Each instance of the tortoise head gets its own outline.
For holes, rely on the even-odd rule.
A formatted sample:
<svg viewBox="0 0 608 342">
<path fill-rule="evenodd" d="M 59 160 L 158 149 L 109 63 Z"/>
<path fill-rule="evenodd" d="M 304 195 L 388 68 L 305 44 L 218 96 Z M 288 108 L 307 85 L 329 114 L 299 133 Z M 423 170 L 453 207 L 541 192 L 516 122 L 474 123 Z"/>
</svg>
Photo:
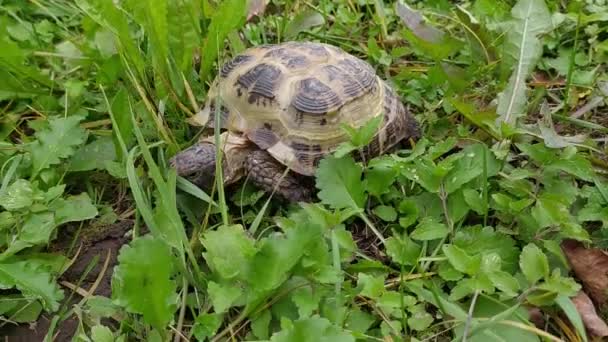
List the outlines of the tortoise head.
<svg viewBox="0 0 608 342">
<path fill-rule="evenodd" d="M 215 178 L 217 156 L 214 141 L 214 137 L 210 136 L 205 138 L 177 154 L 169 160 L 170 166 L 175 169 L 178 175 L 186 178 L 196 185 L 204 189 L 211 189 Z M 245 159 L 251 148 L 251 145 L 248 140 L 242 137 L 228 132 L 223 132 L 220 136 L 222 159 L 223 180 L 225 185 L 233 183 L 239 180 L 245 174 Z"/>
</svg>

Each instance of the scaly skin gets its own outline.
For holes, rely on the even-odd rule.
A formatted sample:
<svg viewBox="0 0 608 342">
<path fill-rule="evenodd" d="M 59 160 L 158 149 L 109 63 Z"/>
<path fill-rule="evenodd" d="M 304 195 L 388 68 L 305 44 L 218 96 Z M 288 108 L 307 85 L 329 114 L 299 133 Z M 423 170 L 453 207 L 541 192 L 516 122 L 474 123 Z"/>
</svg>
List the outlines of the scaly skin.
<svg viewBox="0 0 608 342">
<path fill-rule="evenodd" d="M 237 153 L 242 153 L 246 150 L 246 158 L 231 158 L 232 163 L 223 162 L 224 179 L 228 184 L 238 179 L 229 176 L 234 172 L 240 174 L 239 169 L 249 174 L 249 178 L 255 185 L 268 192 L 272 192 L 277 185 L 276 195 L 293 203 L 303 201 L 308 202 L 312 200 L 312 188 L 308 185 L 304 176 L 289 172 L 283 177 L 286 167 L 279 162 L 264 150 L 247 148 L 229 150 L 228 158 L 232 157 Z M 188 178 L 194 184 L 206 190 L 210 190 L 213 184 L 215 172 L 216 154 L 215 144 L 203 142 L 194 145 L 174 156 L 170 161 L 170 165 L 175 168 L 178 175 Z"/>
<path fill-rule="evenodd" d="M 272 192 L 276 186 L 276 194 L 292 203 L 299 202 L 310 202 L 312 199 L 312 189 L 306 184 L 305 176 L 298 175 L 292 172 L 288 172 L 284 177 L 286 167 L 271 156 L 270 154 L 263 150 L 258 149 L 252 151 L 248 156 L 246 163 L 246 167 L 249 177 L 255 185 L 268 192 Z"/>
<path fill-rule="evenodd" d="M 211 189 L 214 181 L 216 158 L 216 150 L 215 145 L 208 143 L 197 143 L 173 156 L 169 161 L 170 166 L 174 168 L 178 175 L 186 178 L 196 185 L 206 190 Z"/>
</svg>

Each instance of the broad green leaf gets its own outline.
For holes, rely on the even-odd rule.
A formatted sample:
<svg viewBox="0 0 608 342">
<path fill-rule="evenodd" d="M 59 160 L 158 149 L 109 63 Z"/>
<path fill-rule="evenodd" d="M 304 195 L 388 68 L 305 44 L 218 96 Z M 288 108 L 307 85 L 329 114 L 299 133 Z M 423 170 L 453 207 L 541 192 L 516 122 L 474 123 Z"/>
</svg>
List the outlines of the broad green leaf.
<svg viewBox="0 0 608 342">
<path fill-rule="evenodd" d="M 98 215 L 98 210 L 92 203 L 90 198 L 86 192 L 74 196 L 70 196 L 65 199 L 61 198 L 54 201 L 50 208 L 55 214 L 56 224 L 60 225 L 68 222 L 81 221 L 94 218 Z"/>
<path fill-rule="evenodd" d="M 362 174 L 362 168 L 350 157 L 339 158 L 329 157 L 321 161 L 316 173 L 316 187 L 320 190 L 318 196 L 323 203 L 337 209 L 348 208 L 362 208 L 366 198 L 361 178 Z"/>
<path fill-rule="evenodd" d="M 352 144 L 357 148 L 361 148 L 369 144 L 375 135 L 378 130 L 379 126 L 383 119 L 385 115 L 378 115 L 365 123 L 363 126 L 356 128 L 351 127 L 345 124 L 342 125 L 341 128 L 346 131 L 350 138 Z"/>
<path fill-rule="evenodd" d="M 326 22 L 323 16 L 317 11 L 310 9 L 297 13 L 293 19 L 288 21 L 288 23 L 285 27 L 284 33 L 286 38 L 291 39 L 296 38 L 298 34 L 302 32 L 310 29 L 316 26 L 321 26 Z"/>
<path fill-rule="evenodd" d="M 115 35 L 118 42 L 116 46 L 120 47 L 121 51 L 130 64 L 134 67 L 138 75 L 143 75 L 144 65 L 144 61 L 141 53 L 137 45 L 137 41 L 131 36 L 130 24 L 128 20 L 128 14 L 111 0 L 76 0 L 77 6 L 92 19 L 100 25 L 106 28 Z"/>
<path fill-rule="evenodd" d="M 18 44 L 11 40 L 4 24 L 0 23 L 0 48 L 3 53 L 0 56 L 0 65 L 3 65 L 0 69 L 0 76 L 3 82 L 0 82 L 0 99 L 3 99 L 14 96 L 21 97 L 29 97 L 33 95 L 41 94 L 42 91 L 41 86 L 46 87 L 51 87 L 53 82 L 37 68 L 33 66 L 28 66 L 27 59 L 30 52 L 21 49 Z"/>
<path fill-rule="evenodd" d="M 58 185 L 57 185 L 47 189 L 46 193 L 44 195 L 44 202 L 48 203 L 53 201 L 57 199 L 65 192 L 66 184 L 60 184 Z"/>
<path fill-rule="evenodd" d="M 517 148 L 525 155 L 529 157 L 538 165 L 550 165 L 559 159 L 558 158 L 556 150 L 548 148 L 545 144 L 541 143 L 534 144 L 520 143 L 516 143 Z"/>
<path fill-rule="evenodd" d="M 267 309 L 263 311 L 259 314 L 253 317 L 251 321 L 251 328 L 253 335 L 259 339 L 267 340 L 269 337 L 269 325 L 272 318 L 271 311 Z"/>
<path fill-rule="evenodd" d="M 186 73 L 192 66 L 193 55 L 196 47 L 200 46 L 200 42 L 202 35 L 200 31 L 201 9 L 197 0 L 186 0 L 184 1 L 167 1 L 167 12 L 168 38 L 169 50 L 178 67 L 182 72 Z"/>
<path fill-rule="evenodd" d="M 272 336 L 270 340 L 272 342 L 355 342 L 355 338 L 350 334 L 346 332 L 334 325 L 329 320 L 314 315 L 313 317 L 299 320 L 292 323 L 290 327 L 286 328 Z"/>
<path fill-rule="evenodd" d="M 299 318 L 303 318 L 310 317 L 318 308 L 323 295 L 325 295 L 325 291 L 321 288 L 312 288 L 309 286 L 303 286 L 296 289 L 292 292 L 291 298 L 298 308 Z"/>
<path fill-rule="evenodd" d="M 92 142 L 79 148 L 70 159 L 69 171 L 73 172 L 78 171 L 102 170 L 106 169 L 106 161 L 114 161 L 116 158 L 116 151 L 113 143 L 111 137 L 100 137 Z"/>
<path fill-rule="evenodd" d="M 0 303 L 0 314 L 14 322 L 23 323 L 27 322 L 32 323 L 38 319 L 43 309 L 42 304 L 37 299 L 28 299 L 19 294 L 4 294 Z"/>
<path fill-rule="evenodd" d="M 24 179 L 18 179 L 6 188 L 6 190 L 2 193 L 0 193 L 0 205 L 6 210 L 11 211 L 15 211 L 23 209 L 28 208 L 33 204 L 34 198 L 34 191 L 30 182 Z"/>
<path fill-rule="evenodd" d="M 103 296 L 90 296 L 85 305 L 85 308 L 92 319 L 99 318 L 108 318 L 113 316 L 119 314 L 120 308 L 112 302 L 110 298 Z"/>
<path fill-rule="evenodd" d="M 365 179 L 364 181 L 367 192 L 374 196 L 378 197 L 390 191 L 392 185 L 395 181 L 398 172 L 395 167 L 395 161 L 390 158 L 375 158 L 370 161 L 365 171 Z"/>
<path fill-rule="evenodd" d="M 392 320 L 383 320 L 380 325 L 380 331 L 383 336 L 388 336 L 401 333 L 402 329 L 403 329 L 401 321 L 399 321 L 394 319 Z"/>
<path fill-rule="evenodd" d="M 457 304 L 447 300 L 445 297 L 445 295 L 440 293 L 438 297 L 436 292 L 432 292 L 424 288 L 423 283 L 420 281 L 415 280 L 406 282 L 405 286 L 414 293 L 420 298 L 425 301 L 437 307 L 441 307 L 447 314 L 453 316 L 455 319 L 463 321 L 467 319 L 467 312 Z"/>
<path fill-rule="evenodd" d="M 428 152 L 429 157 L 430 155 L 431 160 L 435 160 L 453 149 L 457 145 L 458 141 L 455 137 L 451 136 L 444 140 L 440 141 L 429 147 Z"/>
<path fill-rule="evenodd" d="M 443 223 L 432 217 L 426 217 L 420 222 L 416 228 L 411 234 L 411 238 L 423 241 L 439 239 L 445 237 L 449 232 L 447 226 Z"/>
<path fill-rule="evenodd" d="M 502 266 L 504 270 L 510 273 L 515 273 L 518 269 L 518 259 L 520 252 L 516 244 L 515 240 L 508 235 L 500 232 L 496 231 L 491 227 L 472 226 L 474 227 L 466 227 L 456 232 L 453 242 L 453 244 L 459 247 L 463 250 L 472 255 L 479 254 L 490 254 L 494 253 L 499 256 L 502 262 Z"/>
<path fill-rule="evenodd" d="M 100 324 L 96 325 L 91 328 L 91 338 L 93 342 L 113 342 L 115 341 L 114 336 L 111 330 L 107 327 Z"/>
<path fill-rule="evenodd" d="M 360 295 L 375 299 L 379 298 L 385 290 L 384 285 L 385 277 L 378 276 L 374 276 L 363 273 L 359 273 L 357 279 L 357 285 L 362 287 Z"/>
<path fill-rule="evenodd" d="M 466 278 L 457 282 L 455 286 L 451 290 L 449 298 L 452 301 L 459 301 L 469 295 L 473 294 L 475 291 L 474 280 L 470 278 Z"/>
<path fill-rule="evenodd" d="M 488 178 L 497 174 L 499 170 L 499 162 L 498 162 L 485 144 L 474 144 L 466 147 L 460 152 L 463 156 L 456 161 L 453 168 L 450 171 L 445 177 L 445 191 L 449 194 L 456 191 L 465 184 L 483 174 L 485 163 L 486 175 Z"/>
<path fill-rule="evenodd" d="M 144 321 L 150 324 L 157 329 L 164 329 L 173 317 L 176 307 L 177 296 L 176 291 L 176 285 L 172 278 L 174 271 L 174 258 L 169 247 L 165 242 L 149 235 L 137 238 L 128 245 L 122 247 L 118 256 L 118 264 L 115 268 L 112 280 L 113 298 L 117 303 L 125 308 L 128 312 L 142 314 Z"/>
<path fill-rule="evenodd" d="M 595 172 L 591 163 L 589 159 L 580 154 L 575 154 L 574 156 L 568 157 L 563 156 L 551 164 L 547 166 L 546 170 L 552 170 L 565 172 L 571 174 L 576 177 L 589 182 L 592 182 L 595 176 Z"/>
<path fill-rule="evenodd" d="M 413 165 L 409 165 L 403 168 L 402 171 L 403 176 L 419 184 L 427 191 L 433 193 L 438 193 L 439 191 L 442 179 L 449 170 L 445 170 L 435 165 L 430 161 L 426 159 L 419 159 L 415 161 Z"/>
<path fill-rule="evenodd" d="M 475 275 L 479 270 L 481 266 L 481 256 L 477 255 L 473 256 L 468 255 L 464 250 L 454 245 L 447 245 L 447 244 L 442 247 L 443 251 L 451 265 L 457 270 L 464 273 L 471 275 Z"/>
<path fill-rule="evenodd" d="M 215 313 L 223 313 L 232 306 L 233 303 L 241 296 L 243 291 L 238 284 L 223 283 L 219 284 L 215 282 L 211 281 L 208 284 L 208 291 L 209 297 L 213 305 Z"/>
<path fill-rule="evenodd" d="M 466 204 L 475 212 L 480 215 L 484 215 L 487 211 L 487 202 L 483 201 L 482 196 L 476 190 L 470 189 L 464 189 L 463 194 Z"/>
<path fill-rule="evenodd" d="M 505 294 L 510 297 L 515 297 L 519 288 L 519 284 L 517 281 L 517 279 L 508 273 L 503 271 L 498 270 L 496 271 L 487 273 L 487 275 L 492 282 L 493 285 L 500 290 Z"/>
<path fill-rule="evenodd" d="M 459 190 L 448 196 L 447 203 L 448 214 L 451 219 L 455 222 L 461 221 L 470 210 L 470 209 L 466 202 L 464 198 L 463 191 Z M 440 203 L 441 201 L 437 195 L 437 199 Z M 442 215 L 438 215 L 435 217 L 444 216 Z M 442 214 L 443 212 L 443 207 L 441 204 L 442 208 Z"/>
<path fill-rule="evenodd" d="M 566 223 L 573 221 L 568 208 L 564 202 L 564 198 L 558 195 L 548 194 L 542 194 L 538 199 L 535 206 L 532 208 L 531 213 L 534 218 L 541 228 L 548 227 L 553 225 L 560 226 L 564 223 Z"/>
<path fill-rule="evenodd" d="M 35 136 L 37 140 L 27 147 L 31 154 L 33 169 L 32 174 L 36 175 L 42 170 L 52 165 L 58 164 L 63 159 L 69 157 L 74 154 L 76 148 L 85 142 L 87 135 L 86 131 L 79 126 L 83 118 L 78 116 L 70 116 L 68 117 L 57 117 L 49 118 L 48 123 L 48 127 L 44 127 L 36 131 Z"/>
<path fill-rule="evenodd" d="M 200 341 L 204 341 L 206 338 L 211 337 L 216 334 L 222 323 L 223 314 L 212 313 L 212 314 L 206 313 L 200 315 L 196 318 L 195 323 L 193 328 L 194 332 L 194 336 Z"/>
<path fill-rule="evenodd" d="M 2 211 L 4 212 L 0 212 L 0 231 L 2 231 L 10 228 L 14 226 L 17 222 L 17 216 L 12 213 L 8 211 Z"/>
<path fill-rule="evenodd" d="M 565 277 L 560 274 L 560 270 L 556 268 L 553 271 L 550 276 L 546 278 L 544 282 L 537 287 L 543 290 L 554 292 L 558 295 L 573 296 L 581 289 L 581 285 L 577 283 L 574 279 L 569 277 Z"/>
<path fill-rule="evenodd" d="M 39 299 L 42 303 L 45 310 L 53 312 L 59 308 L 60 302 L 64 297 L 62 290 L 60 289 L 54 279 L 45 267 L 41 267 L 34 262 L 28 261 L 7 261 L 0 262 L 0 288 L 6 289 L 15 288 L 19 290 L 26 297 Z"/>
<path fill-rule="evenodd" d="M 410 226 L 415 223 L 418 218 L 419 214 L 419 210 L 416 202 L 410 199 L 404 199 L 399 205 L 398 209 L 401 214 L 405 214 L 402 216 L 400 216 L 399 221 L 400 226 L 404 228 L 408 228 Z"/>
<path fill-rule="evenodd" d="M 407 295 L 407 296 L 399 292 L 395 291 L 385 291 L 381 296 L 376 302 L 380 307 L 385 308 L 396 308 L 400 310 L 402 308 L 410 308 L 414 306 L 417 301 L 415 297 Z"/>
<path fill-rule="evenodd" d="M 437 271 L 439 276 L 443 279 L 449 281 L 455 281 L 459 280 L 463 278 L 463 274 L 457 270 L 448 262 L 440 262 L 439 266 Z"/>
<path fill-rule="evenodd" d="M 481 265 L 481 269 L 483 273 L 488 273 L 492 272 L 496 270 L 500 270 L 502 261 L 497 253 L 489 253 L 485 254 L 485 253 L 481 255 L 482 259 Z"/>
<path fill-rule="evenodd" d="M 167 11 L 168 1 L 164 0 L 150 0 L 146 1 L 128 0 L 123 2 L 123 5 L 130 14 L 134 21 L 138 23 L 146 33 L 146 37 L 150 40 L 149 51 L 151 52 L 152 62 L 157 77 L 161 77 L 165 76 L 166 65 L 169 55 L 168 34 Z M 154 81 L 157 82 L 156 78 Z"/>
<path fill-rule="evenodd" d="M 243 25 L 245 21 L 247 6 L 247 0 L 227 0 L 219 3 L 218 7 L 213 14 L 211 21 L 208 27 L 207 38 L 201 50 L 201 60 L 200 77 L 203 81 L 207 79 L 218 56 L 218 53 L 222 51 L 224 47 L 224 41 L 229 33 Z"/>
<path fill-rule="evenodd" d="M 375 320 L 374 316 L 364 311 L 360 310 L 356 307 L 349 312 L 345 325 L 345 329 L 346 328 L 356 333 L 365 334 L 369 328 L 374 324 Z"/>
<path fill-rule="evenodd" d="M 414 313 L 411 317 L 408 318 L 407 323 L 410 328 L 416 331 L 423 331 L 427 329 L 431 325 L 434 320 L 433 316 L 427 312 L 423 311 L 419 311 Z"/>
<path fill-rule="evenodd" d="M 390 222 L 395 221 L 397 217 L 397 213 L 394 207 L 390 206 L 383 205 L 379 205 L 374 208 L 373 211 L 374 214 L 384 221 Z"/>
<path fill-rule="evenodd" d="M 367 48 L 367 52 L 369 57 L 371 57 L 373 61 L 381 65 L 390 66 L 392 61 L 391 55 L 390 55 L 383 49 L 379 46 L 375 38 L 371 36 L 368 39 Z M 375 4 L 378 4 L 377 0 Z M 380 8 L 379 6 L 375 8 Z"/>
<path fill-rule="evenodd" d="M 523 273 L 530 284 L 536 284 L 540 279 L 549 277 L 549 267 L 546 255 L 534 244 L 530 243 L 522 249 L 520 257 L 520 267 Z"/>
<path fill-rule="evenodd" d="M 3 259 L 18 252 L 23 249 L 34 246 L 48 243 L 53 232 L 56 226 L 55 222 L 55 218 L 53 214 L 49 212 L 42 212 L 40 213 L 33 213 L 28 215 L 15 240 L 12 241 L 7 249 L 0 255 L 0 259 Z"/>
<path fill-rule="evenodd" d="M 402 265 L 415 265 L 417 262 L 421 252 L 421 247 L 415 242 L 411 240 L 408 236 L 404 234 L 403 236 L 395 235 L 388 238 L 385 243 L 386 248 L 386 252 L 391 258 L 395 262 Z"/>
<path fill-rule="evenodd" d="M 519 0 L 512 9 L 511 13 L 513 17 L 506 35 L 504 46 L 505 65 L 510 66 L 512 65 L 514 69 L 506 89 L 499 94 L 497 112 L 500 116 L 500 121 L 509 124 L 514 124 L 517 119 L 525 114 L 526 98 L 526 79 L 532 71 L 542 53 L 542 43 L 538 36 L 549 32 L 552 28 L 551 16 L 544 0 Z"/>
<path fill-rule="evenodd" d="M 203 255 L 211 269 L 226 279 L 231 279 L 239 276 L 244 277 L 248 270 L 248 266 L 257 251 L 254 245 L 254 240 L 248 237 L 245 231 L 241 225 L 232 225 L 230 226 L 221 226 L 216 230 L 207 231 L 203 236 L 201 240 L 203 246 L 205 247 L 206 251 Z"/>
<path fill-rule="evenodd" d="M 358 148 L 349 141 L 344 141 L 346 142 L 341 143 L 336 149 L 333 154 L 336 158 L 341 158 L 347 155 L 356 150 Z"/>
<path fill-rule="evenodd" d="M 20 98 L 30 98 L 42 95 L 46 92 L 42 88 L 38 87 L 32 82 L 30 82 L 26 79 L 21 79 L 17 76 L 10 73 L 8 70 L 0 69 L 0 78 L 4 81 L 0 83 L 0 100 Z M 3 48 L 2 43 L 0 40 L 0 48 Z"/>
<path fill-rule="evenodd" d="M 315 224 L 308 222 L 302 222 L 293 229 L 288 230 L 285 236 L 272 236 L 262 240 L 260 249 L 253 259 L 246 279 L 254 290 L 263 293 L 274 289 L 281 285 L 289 276 L 290 271 L 311 248 L 313 244 L 319 244 L 324 242 L 321 232 L 321 227 Z"/>
</svg>

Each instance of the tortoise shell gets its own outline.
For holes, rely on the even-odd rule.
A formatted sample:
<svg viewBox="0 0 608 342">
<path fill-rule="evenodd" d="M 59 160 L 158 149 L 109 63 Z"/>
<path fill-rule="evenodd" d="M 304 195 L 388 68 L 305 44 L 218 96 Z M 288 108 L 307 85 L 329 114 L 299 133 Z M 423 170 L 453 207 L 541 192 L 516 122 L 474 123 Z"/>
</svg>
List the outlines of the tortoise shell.
<svg viewBox="0 0 608 342">
<path fill-rule="evenodd" d="M 305 175 L 313 175 L 320 160 L 326 155 L 334 151 L 341 143 L 350 139 L 340 125 L 345 124 L 355 128 L 360 127 L 376 116 L 384 114 L 383 123 L 372 141 L 363 152 L 370 156 L 381 154 L 402 140 L 417 132 L 417 124 L 390 87 L 376 75 L 374 69 L 367 63 L 331 45 L 305 42 L 288 42 L 283 44 L 259 46 L 248 49 L 223 65 L 210 91 L 206 110 L 209 111 L 216 107 L 219 97 L 222 108 L 221 126 L 229 131 L 240 134 L 271 154 L 276 159 L 298 173 Z"/>
</svg>

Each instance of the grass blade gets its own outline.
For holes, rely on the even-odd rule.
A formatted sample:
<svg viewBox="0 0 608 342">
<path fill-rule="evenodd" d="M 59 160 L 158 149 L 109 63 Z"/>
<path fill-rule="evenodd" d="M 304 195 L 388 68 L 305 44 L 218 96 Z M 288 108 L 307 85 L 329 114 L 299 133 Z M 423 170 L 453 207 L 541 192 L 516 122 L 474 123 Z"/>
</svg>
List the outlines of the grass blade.
<svg viewBox="0 0 608 342">
<path fill-rule="evenodd" d="M 202 54 L 201 58 L 202 62 L 200 72 L 200 77 L 203 81 L 207 79 L 218 56 L 218 52 L 223 45 L 224 40 L 230 32 L 242 26 L 245 22 L 247 0 L 228 0 L 221 2 L 212 18 L 208 31 L 207 39 L 201 52 Z"/>
</svg>

